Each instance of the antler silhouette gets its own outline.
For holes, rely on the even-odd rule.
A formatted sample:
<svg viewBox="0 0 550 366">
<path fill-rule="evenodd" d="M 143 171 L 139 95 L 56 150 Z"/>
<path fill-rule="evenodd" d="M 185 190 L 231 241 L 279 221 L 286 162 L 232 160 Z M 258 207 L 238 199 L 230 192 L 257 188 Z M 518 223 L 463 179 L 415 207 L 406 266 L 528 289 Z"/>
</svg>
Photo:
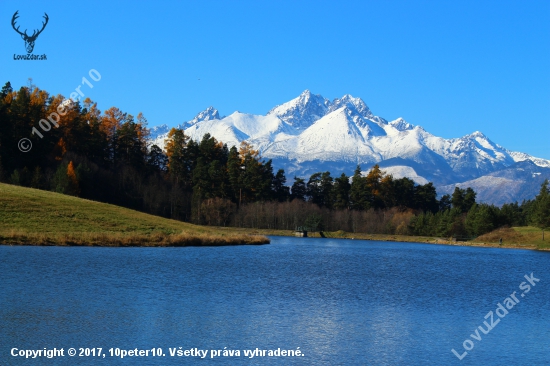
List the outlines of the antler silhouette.
<svg viewBox="0 0 550 366">
<path fill-rule="evenodd" d="M 11 23 L 14 30 L 22 36 L 26 36 L 26 29 L 24 34 L 19 31 L 19 25 L 16 29 L 16 20 L 19 16 L 18 15 L 18 11 L 16 11 L 12 18 L 12 19 Z"/>
<path fill-rule="evenodd" d="M 37 30 L 35 30 L 33 34 L 30 38 L 34 38 L 38 37 L 39 34 L 43 31 L 47 24 L 49 20 L 47 13 L 45 13 L 44 18 L 45 18 L 45 22 L 43 22 L 43 26 L 41 30 L 37 32 Z"/>
<path fill-rule="evenodd" d="M 16 11 L 12 18 L 12 26 L 16 32 L 23 36 L 25 36 L 30 39 L 34 39 L 43 31 L 47 24 L 49 20 L 47 13 L 45 13 L 44 18 L 45 18 L 45 22 L 43 22 L 43 26 L 41 30 L 34 30 L 33 35 L 29 36 L 27 34 L 27 30 L 23 33 L 19 31 L 19 25 L 16 29 L 16 21 L 18 17 L 19 19 L 18 12 L 19 11 Z"/>
<path fill-rule="evenodd" d="M 16 11 L 12 18 L 12 26 L 15 31 L 24 39 L 26 48 L 28 53 L 32 52 L 34 47 L 34 43 L 39 34 L 44 30 L 49 20 L 47 13 L 45 13 L 44 17 L 45 21 L 43 24 L 42 29 L 38 30 L 34 30 L 33 35 L 29 36 L 26 29 L 23 33 L 19 30 L 19 26 L 16 27 L 16 21 L 18 17 L 18 11 Z"/>
</svg>

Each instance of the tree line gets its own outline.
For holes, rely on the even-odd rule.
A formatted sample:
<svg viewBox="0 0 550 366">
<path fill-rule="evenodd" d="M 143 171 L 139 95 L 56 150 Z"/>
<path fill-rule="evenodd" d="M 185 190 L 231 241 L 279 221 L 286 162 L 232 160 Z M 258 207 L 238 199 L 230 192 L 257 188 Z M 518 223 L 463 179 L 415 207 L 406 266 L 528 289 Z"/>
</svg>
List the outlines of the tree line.
<svg viewBox="0 0 550 366">
<path fill-rule="evenodd" d="M 191 140 L 181 129 L 171 129 L 166 140 L 165 151 L 148 141 L 147 119 L 140 113 L 135 117 L 114 107 L 102 112 L 90 98 L 65 105 L 66 111 L 56 122 L 58 127 L 43 131 L 42 135 L 31 134 L 38 121 L 47 119 L 66 100 L 60 95 L 54 96 L 32 85 L 14 91 L 8 81 L 0 91 L 0 181 L 40 189 L 45 189 L 118 205 L 174 219 L 201 224 L 258 228 L 293 229 L 298 226 L 307 226 L 314 230 L 340 230 L 358 232 L 444 236 L 476 236 L 502 226 L 534 224 L 546 228 L 550 214 L 547 182 L 535 200 L 507 204 L 501 207 L 477 203 L 476 194 L 471 188 L 461 189 L 457 187 L 452 195 L 444 195 L 439 200 L 433 183 L 419 185 L 407 178 L 396 178 L 384 173 L 377 164 L 364 175 L 359 165 L 350 177 L 344 173 L 334 178 L 330 172 L 314 173 L 307 179 L 293 177 L 292 185 L 288 182 L 283 169 L 274 172 L 271 160 L 266 160 L 246 142 L 230 147 L 207 134 L 199 141 Z M 28 137 L 33 143 L 30 152 L 20 152 L 17 143 L 22 137 Z"/>
</svg>

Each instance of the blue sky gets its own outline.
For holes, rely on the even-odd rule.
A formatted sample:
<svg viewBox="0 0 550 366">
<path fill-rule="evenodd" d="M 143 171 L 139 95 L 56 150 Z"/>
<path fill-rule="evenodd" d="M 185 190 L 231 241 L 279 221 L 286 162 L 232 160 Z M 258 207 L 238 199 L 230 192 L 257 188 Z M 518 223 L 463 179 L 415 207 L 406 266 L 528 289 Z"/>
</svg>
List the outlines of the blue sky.
<svg viewBox="0 0 550 366">
<path fill-rule="evenodd" d="M 102 111 L 114 105 L 133 115 L 143 112 L 150 126 L 162 124 L 174 125 L 189 119 L 212 104 L 225 116 L 235 111 L 263 114 L 276 105 L 292 99 L 306 89 L 331 99 L 348 93 L 362 98 L 375 114 L 390 120 L 401 117 L 443 138 L 458 137 L 479 130 L 504 147 L 549 159 L 550 113 L 550 1 L 542 1 L 162 1 L 26 2 L 3 0 L 0 4 L 0 83 L 11 82 L 14 87 L 26 86 L 29 76 L 37 86 L 52 93 L 69 96 L 92 68 L 100 71 L 101 80 L 93 83 L 93 90 L 85 85 L 80 89 L 97 103 Z M 39 28 L 44 11 L 49 14 L 49 23 L 36 42 L 34 54 L 47 54 L 48 61 L 13 61 L 13 54 L 25 54 L 24 43 L 11 27 L 11 17 L 19 9 L 21 30 Z"/>
</svg>

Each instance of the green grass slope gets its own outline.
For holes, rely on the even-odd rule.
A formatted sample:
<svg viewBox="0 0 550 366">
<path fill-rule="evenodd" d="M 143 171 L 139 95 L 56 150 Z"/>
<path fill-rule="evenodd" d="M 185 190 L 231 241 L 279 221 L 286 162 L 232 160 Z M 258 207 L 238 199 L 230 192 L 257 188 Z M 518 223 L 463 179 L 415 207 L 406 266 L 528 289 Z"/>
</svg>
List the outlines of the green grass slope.
<svg viewBox="0 0 550 366">
<path fill-rule="evenodd" d="M 476 241 L 482 241 L 496 245 L 498 245 L 500 238 L 503 242 L 503 246 L 511 246 L 533 248 L 544 250 L 550 250 L 550 231 L 545 231 L 545 240 L 542 239 L 542 230 L 531 226 L 527 226 L 525 227 L 501 228 L 476 238 Z"/>
<path fill-rule="evenodd" d="M 0 183 L 0 244 L 55 245 L 137 246 L 167 246 L 212 245 L 261 244 L 269 243 L 268 239 L 262 236 L 233 233 L 229 230 L 199 226 L 155 216 L 117 206 L 50 192 Z"/>
</svg>

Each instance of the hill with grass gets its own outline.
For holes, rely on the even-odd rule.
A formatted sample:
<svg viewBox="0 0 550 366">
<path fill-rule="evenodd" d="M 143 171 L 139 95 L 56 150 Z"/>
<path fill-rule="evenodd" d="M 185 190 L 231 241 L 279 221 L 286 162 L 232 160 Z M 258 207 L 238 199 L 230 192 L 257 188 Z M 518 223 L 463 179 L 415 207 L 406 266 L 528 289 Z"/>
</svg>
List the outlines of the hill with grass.
<svg viewBox="0 0 550 366">
<path fill-rule="evenodd" d="M 270 243 L 264 236 L 235 233 L 228 229 L 199 226 L 151 215 L 117 206 L 46 191 L 0 183 L 0 244 L 49 245 L 104 246 L 210 246 Z"/>
</svg>

